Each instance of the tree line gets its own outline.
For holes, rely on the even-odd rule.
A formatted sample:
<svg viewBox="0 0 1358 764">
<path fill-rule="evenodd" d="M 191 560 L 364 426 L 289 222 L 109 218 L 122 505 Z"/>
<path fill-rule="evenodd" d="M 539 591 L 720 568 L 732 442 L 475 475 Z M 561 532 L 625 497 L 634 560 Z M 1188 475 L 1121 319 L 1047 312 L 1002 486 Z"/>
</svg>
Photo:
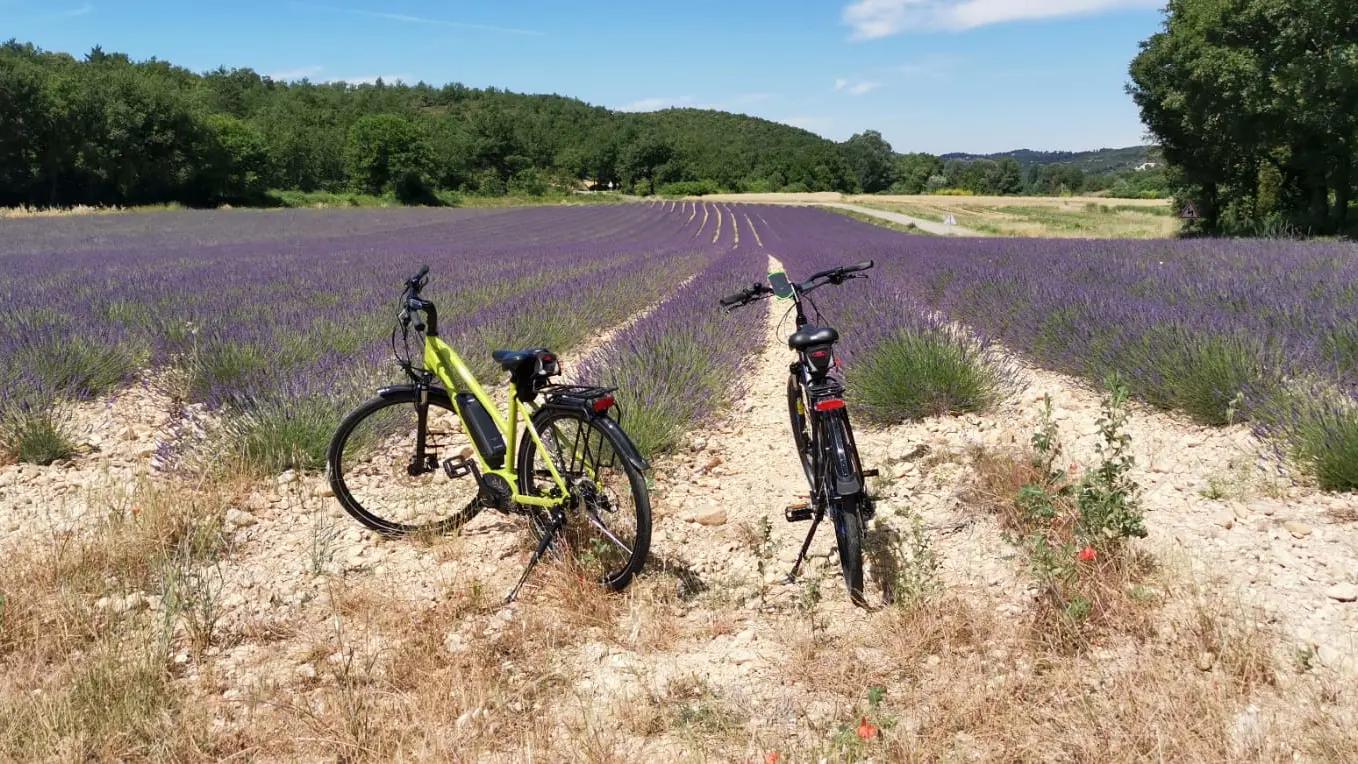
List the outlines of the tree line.
<svg viewBox="0 0 1358 764">
<path fill-rule="evenodd" d="M 857 188 L 837 145 L 811 133 L 769 121 L 715 112 L 680 110 L 646 114 L 619 113 L 556 95 L 534 96 L 460 86 L 279 82 L 248 69 L 221 69 L 201 74 L 156 59 L 140 62 L 96 48 L 81 59 L 13 41 L 0 45 L 0 205 L 142 204 L 175 201 L 195 205 L 258 201 L 269 189 L 393 194 L 407 201 L 425 200 L 441 190 L 480 194 L 537 194 L 590 181 L 598 186 L 650 192 L 669 183 L 707 181 L 728 189 L 790 187 L 814 191 L 853 191 Z"/>
<path fill-rule="evenodd" d="M 558 95 L 528 95 L 459 85 L 280 82 L 245 68 L 197 73 L 158 59 L 138 62 L 97 47 L 80 59 L 12 40 L 0 46 L 0 206 L 130 205 L 175 202 L 196 206 L 268 203 L 272 191 L 357 193 L 393 196 L 405 202 L 437 202 L 449 193 L 537 195 L 589 185 L 637 193 L 782 192 L 919 193 L 959 190 L 979 194 L 1051 194 L 1114 189 L 1117 180 L 1061 165 L 1023 168 L 1015 160 L 946 160 L 927 154 L 897 154 L 877 131 L 866 131 L 838 144 L 798 128 L 753 117 L 699 109 L 670 109 L 649 113 L 620 113 Z M 1123 181 L 1125 196 L 1144 193 Z"/>
<path fill-rule="evenodd" d="M 927 153 L 897 154 L 876 130 L 852 136 L 843 144 L 845 155 L 863 193 L 930 194 L 961 192 L 978 195 L 1060 195 L 1102 192 L 1109 196 L 1125 198 L 1160 198 L 1169 194 L 1164 171 L 1159 169 L 1140 171 L 1129 170 L 1088 174 L 1079 167 L 1066 163 L 1032 164 L 1026 167 L 1015 158 L 946 159 Z"/>
<path fill-rule="evenodd" d="M 1207 234 L 1298 232 L 1319 235 L 1354 233 L 1358 178 L 1358 5 L 1350 0 L 1169 0 L 1163 30 L 1142 43 L 1140 52 L 1131 65 L 1129 90 L 1170 165 L 1170 182 L 1178 200 L 1194 202 L 1202 217 L 1198 225 Z"/>
</svg>

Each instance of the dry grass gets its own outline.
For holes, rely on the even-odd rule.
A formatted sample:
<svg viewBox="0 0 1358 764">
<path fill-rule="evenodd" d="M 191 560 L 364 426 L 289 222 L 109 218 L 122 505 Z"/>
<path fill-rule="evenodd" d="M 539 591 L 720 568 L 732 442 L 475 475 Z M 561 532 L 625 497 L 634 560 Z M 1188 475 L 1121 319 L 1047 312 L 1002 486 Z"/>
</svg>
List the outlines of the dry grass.
<svg viewBox="0 0 1358 764">
<path fill-rule="evenodd" d="M 204 610 L 166 585 L 208 565 L 223 551 L 221 494 L 211 489 L 175 490 L 142 485 L 127 501 L 111 501 L 102 518 L 85 532 L 55 531 L 31 548 L 8 555 L 0 571 L 0 757 L 10 760 L 106 760 L 132 758 L 209 758 L 227 739 L 211 740 L 206 712 L 184 705 L 175 688 L 171 653 L 177 644 L 212 638 L 202 621 L 194 618 Z"/>
<path fill-rule="evenodd" d="M 194 638 L 187 601 L 167 629 L 164 609 L 139 606 L 128 612 L 94 603 L 138 592 L 154 594 L 165 581 L 233 559 L 220 530 L 220 511 L 246 489 L 141 487 L 132 500 L 113 502 L 103 521 L 84 534 L 58 534 L 0 568 L 0 760 L 264 760 L 630 761 L 659 760 L 759 761 L 776 750 L 784 762 L 821 760 L 1276 761 L 1293 756 L 1336 762 L 1358 754 L 1353 688 L 1313 668 L 1292 670 L 1277 658 L 1279 641 L 1258 615 L 1156 570 L 1155 629 L 1107 628 L 1083 650 L 1069 652 L 1047 637 L 1041 600 L 1020 615 L 1003 615 L 985 593 L 954 591 L 865 614 L 839 608 L 839 589 L 826 581 L 824 601 L 803 592 L 785 600 L 708 607 L 663 571 L 645 576 L 621 596 L 584 584 L 568 565 L 545 565 L 516 606 L 502 607 L 499 584 L 458 578 L 434 600 L 407 601 L 379 577 L 329 574 L 317 596 L 280 621 L 247 623 Z M 1019 458 L 977 461 L 975 495 L 1009 496 L 1015 483 L 1030 478 Z M 750 627 L 758 630 L 759 669 L 724 664 L 707 646 Z M 1117 578 L 1101 576 L 1111 614 L 1121 598 L 1144 607 Z M 226 644 L 252 648 L 260 663 L 252 668 L 224 661 Z M 866 741 L 855 732 L 863 717 L 881 733 Z M 758 550 L 765 534 L 751 527 L 742 541 Z"/>
<path fill-rule="evenodd" d="M 951 213 L 960 227 L 1001 236 L 1103 238 L 1168 238 L 1179 230 L 1179 220 L 1169 213 L 1169 202 L 1161 200 L 1131 200 L 1077 197 L 860 196 L 850 198 L 853 203 L 896 212 L 938 222 Z"/>
</svg>

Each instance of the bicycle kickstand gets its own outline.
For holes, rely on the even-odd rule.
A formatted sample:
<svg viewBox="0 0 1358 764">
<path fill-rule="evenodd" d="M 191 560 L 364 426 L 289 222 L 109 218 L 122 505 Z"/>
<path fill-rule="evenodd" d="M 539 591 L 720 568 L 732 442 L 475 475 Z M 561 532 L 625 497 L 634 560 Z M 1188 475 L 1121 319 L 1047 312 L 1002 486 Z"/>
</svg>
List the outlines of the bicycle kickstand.
<svg viewBox="0 0 1358 764">
<path fill-rule="evenodd" d="M 792 570 L 784 580 L 785 585 L 795 583 L 797 574 L 800 567 L 804 560 L 812 540 L 820 522 L 824 516 L 824 511 L 817 513 L 813 519 L 807 535 L 795 562 Z"/>
<path fill-rule="evenodd" d="M 516 598 L 519 592 L 526 582 L 531 572 L 553 541 L 565 523 L 565 512 L 559 507 L 552 509 L 552 523 L 543 535 L 526 568 L 520 579 L 505 601 L 506 605 L 512 603 Z"/>
</svg>

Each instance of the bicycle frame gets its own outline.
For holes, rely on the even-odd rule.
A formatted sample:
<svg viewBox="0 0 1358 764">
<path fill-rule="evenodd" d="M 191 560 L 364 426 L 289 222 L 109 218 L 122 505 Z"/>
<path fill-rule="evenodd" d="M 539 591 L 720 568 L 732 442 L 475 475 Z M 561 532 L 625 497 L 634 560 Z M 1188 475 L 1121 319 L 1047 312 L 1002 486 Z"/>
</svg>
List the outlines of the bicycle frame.
<svg viewBox="0 0 1358 764">
<path fill-rule="evenodd" d="M 486 410 L 505 441 L 507 450 L 503 468 L 491 468 L 473 438 L 472 447 L 483 475 L 495 475 L 508 482 L 512 492 L 511 499 L 516 504 L 548 508 L 554 508 L 565 502 L 570 491 L 532 423 L 531 413 L 537 410 L 535 406 L 522 404 L 516 395 L 510 397 L 507 416 L 495 404 L 455 350 L 436 336 L 425 336 L 424 359 L 426 369 L 436 374 L 449 391 L 465 390 L 473 395 Z M 559 491 L 559 496 L 555 498 L 538 497 L 521 494 L 518 487 L 518 473 L 515 467 L 519 443 L 515 437 L 521 413 L 526 407 L 530 413 L 522 418 L 525 426 L 542 457 Z M 466 420 L 454 397 L 450 396 L 459 419 L 467 426 Z"/>
</svg>

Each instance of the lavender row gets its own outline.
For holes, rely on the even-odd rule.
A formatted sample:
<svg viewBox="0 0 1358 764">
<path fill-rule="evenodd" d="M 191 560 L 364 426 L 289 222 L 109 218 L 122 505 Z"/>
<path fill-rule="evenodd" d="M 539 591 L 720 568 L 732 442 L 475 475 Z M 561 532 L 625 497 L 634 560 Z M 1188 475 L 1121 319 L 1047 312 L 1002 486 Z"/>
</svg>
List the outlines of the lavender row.
<svg viewBox="0 0 1358 764">
<path fill-rule="evenodd" d="M 740 396 L 755 354 L 763 345 L 767 303 L 750 306 L 737 315 L 727 316 L 717 308 L 720 299 L 767 270 L 768 255 L 756 247 L 730 248 L 730 242 L 719 245 L 728 249 L 670 299 L 621 333 L 599 354 L 592 357 L 581 367 L 580 378 L 620 388 L 618 393 L 625 413 L 624 425 L 643 453 L 652 454 L 672 448 L 683 434 Z"/>
<path fill-rule="evenodd" d="M 474 214 L 458 211 L 417 216 L 395 210 L 396 226 L 377 214 L 338 218 L 314 212 L 238 215 L 160 214 L 165 233 L 151 234 L 121 215 L 55 221 L 50 245 L 30 230 L 0 232 L 0 366 L 3 385 L 0 413 L 39 409 L 54 397 L 87 395 L 114 389 L 147 367 L 176 369 L 189 398 L 228 408 L 240 424 L 247 457 L 270 451 L 264 461 L 275 465 L 293 459 L 278 448 L 315 454 L 314 441 L 334 423 L 325 421 L 392 367 L 386 341 L 395 318 L 401 281 L 422 263 L 429 263 L 445 332 L 480 371 L 489 371 L 487 344 L 547 344 L 567 346 L 655 300 L 669 288 L 669 279 L 695 273 L 714 253 L 695 238 L 695 228 L 655 210 L 634 207 L 542 209 Z M 224 227 L 234 219 L 241 229 L 233 232 Z"/>
<path fill-rule="evenodd" d="M 1080 375 L 1098 375 L 1118 369 L 1145 399 L 1166 407 L 1184 408 L 1208 422 L 1224 422 L 1228 404 L 1254 379 L 1305 376 L 1329 379 L 1352 391 L 1358 388 L 1358 254 L 1353 245 L 1260 241 L 1174 241 L 1152 242 L 931 238 L 903 236 L 821 212 L 772 208 L 759 211 L 778 233 L 789 260 L 808 270 L 869 257 L 879 262 L 875 278 L 916 311 L 939 311 L 1055 370 Z M 868 330 L 882 331 L 891 321 L 882 320 Z"/>
</svg>

